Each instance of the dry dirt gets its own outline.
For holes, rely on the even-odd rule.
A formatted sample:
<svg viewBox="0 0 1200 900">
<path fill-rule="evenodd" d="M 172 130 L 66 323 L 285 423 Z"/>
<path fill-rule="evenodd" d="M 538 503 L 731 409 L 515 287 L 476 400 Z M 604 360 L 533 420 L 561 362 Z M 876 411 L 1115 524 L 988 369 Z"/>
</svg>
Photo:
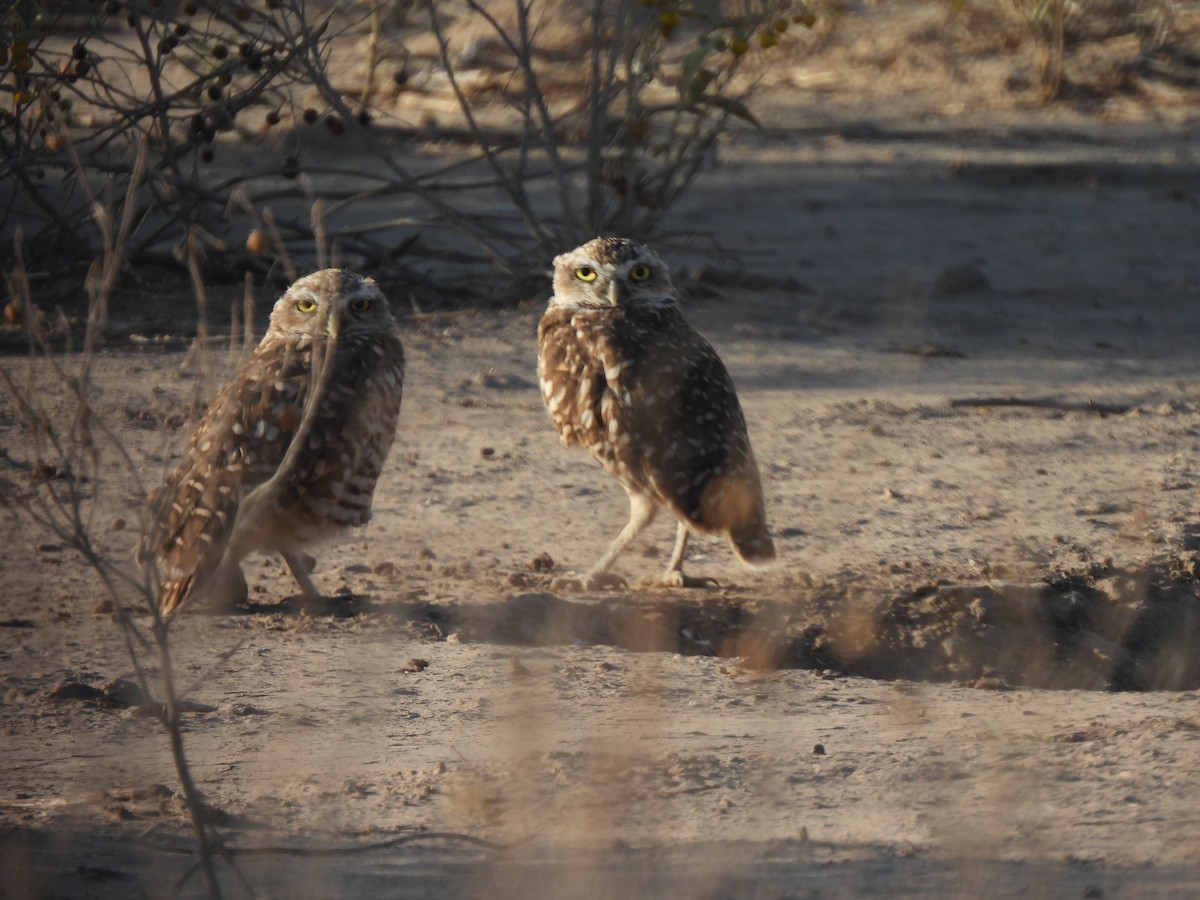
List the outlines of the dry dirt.
<svg viewBox="0 0 1200 900">
<path fill-rule="evenodd" d="M 281 560 L 250 561 L 251 606 L 236 615 L 185 615 L 174 628 L 175 665 L 189 701 L 185 742 L 196 776 L 243 877 L 221 863 L 228 891 L 282 897 L 1191 897 L 1200 893 L 1200 855 L 1194 837 L 1200 756 L 1200 513 L 1200 314 L 1200 153 L 1194 92 L 1122 92 L 1113 100 L 1039 107 L 983 78 L 974 96 L 949 74 L 909 61 L 891 80 L 894 105 L 887 105 L 878 54 L 894 51 L 895 27 L 861 35 L 849 26 L 783 82 L 766 85 L 767 132 L 734 136 L 672 219 L 660 250 L 680 276 L 689 317 L 720 351 L 737 384 L 762 470 L 781 562 L 769 573 L 745 572 L 721 544 L 696 542 L 689 567 L 720 582 L 713 591 L 666 590 L 639 583 L 662 566 L 674 526 L 662 520 L 617 563 L 630 588 L 587 594 L 571 587 L 625 520 L 625 495 L 588 457 L 560 447 L 535 389 L 533 337 L 545 294 L 509 311 L 412 314 L 398 297 L 409 367 L 400 431 L 367 529 L 322 554 L 315 575 L 328 600 L 300 608 Z M 165 740 L 132 684 L 127 653 L 91 570 L 62 544 L 9 515 L 0 552 L 0 897 L 126 897 L 200 893 Z M 216 352 L 206 380 L 182 341 L 123 341 L 101 354 L 91 388 L 96 407 L 152 484 L 182 447 L 190 401 L 230 371 L 231 354 Z M 144 503 L 117 465 L 96 485 L 92 528 L 113 558 L 129 555 Z M 10 395 L 0 396 L 0 478 L 20 479 L 30 440 Z M 33 375 L 52 411 L 68 403 L 42 367 Z M 826 85 L 819 104 L 797 105 L 793 92 L 804 84 Z M 125 308 L 135 334 L 146 312 Z M 978 72 L 999 63 L 981 51 Z"/>
</svg>

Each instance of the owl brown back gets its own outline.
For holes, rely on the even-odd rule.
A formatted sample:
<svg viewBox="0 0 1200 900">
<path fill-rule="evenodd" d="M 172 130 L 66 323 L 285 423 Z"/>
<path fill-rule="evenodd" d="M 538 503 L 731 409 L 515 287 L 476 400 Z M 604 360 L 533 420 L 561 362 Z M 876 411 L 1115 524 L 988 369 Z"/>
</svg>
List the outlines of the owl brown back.
<svg viewBox="0 0 1200 900">
<path fill-rule="evenodd" d="M 297 281 L 277 303 L 265 338 L 220 392 L 190 438 L 179 465 L 151 500 L 151 525 L 142 554 L 152 550 L 160 579 L 158 603 L 169 614 L 190 596 L 216 581 L 222 591 L 240 576 L 240 560 L 255 550 L 280 551 L 287 558 L 303 547 L 369 520 L 372 493 L 395 434 L 403 383 L 403 350 L 386 301 L 372 281 L 347 272 L 326 270 Z"/>
</svg>

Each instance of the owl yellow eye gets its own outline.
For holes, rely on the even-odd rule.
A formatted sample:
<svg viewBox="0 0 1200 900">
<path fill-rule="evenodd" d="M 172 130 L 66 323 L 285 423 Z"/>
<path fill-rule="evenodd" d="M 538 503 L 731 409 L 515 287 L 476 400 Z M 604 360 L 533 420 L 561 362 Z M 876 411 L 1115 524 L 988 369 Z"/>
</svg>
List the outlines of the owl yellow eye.
<svg viewBox="0 0 1200 900">
<path fill-rule="evenodd" d="M 583 266 L 575 269 L 575 274 L 578 279 L 585 282 L 591 282 L 597 279 L 597 272 L 591 267 L 587 266 Z"/>
<path fill-rule="evenodd" d="M 364 297 L 355 299 L 351 304 L 351 308 L 355 311 L 360 312 L 365 312 L 371 307 L 371 301 L 367 298 Z"/>
<path fill-rule="evenodd" d="M 651 274 L 651 270 L 649 266 L 643 265 L 634 266 L 630 271 L 630 276 L 633 281 L 641 282 L 649 279 Z"/>
<path fill-rule="evenodd" d="M 315 301 L 311 299 L 303 299 L 296 302 L 296 309 L 303 313 L 312 313 L 317 309 L 317 305 Z"/>
</svg>

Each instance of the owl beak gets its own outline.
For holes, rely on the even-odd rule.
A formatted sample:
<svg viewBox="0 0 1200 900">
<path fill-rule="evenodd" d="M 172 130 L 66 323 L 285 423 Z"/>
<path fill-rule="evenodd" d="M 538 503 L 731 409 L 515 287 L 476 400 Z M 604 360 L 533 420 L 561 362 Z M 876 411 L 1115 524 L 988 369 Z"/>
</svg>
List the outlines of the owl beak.
<svg viewBox="0 0 1200 900">
<path fill-rule="evenodd" d="M 616 280 L 610 282 L 608 286 L 607 297 L 610 307 L 617 307 L 620 299 L 619 284 Z"/>
<path fill-rule="evenodd" d="M 337 308 L 330 309 L 327 325 L 327 331 L 331 340 L 336 341 L 338 336 L 339 317 Z"/>
</svg>

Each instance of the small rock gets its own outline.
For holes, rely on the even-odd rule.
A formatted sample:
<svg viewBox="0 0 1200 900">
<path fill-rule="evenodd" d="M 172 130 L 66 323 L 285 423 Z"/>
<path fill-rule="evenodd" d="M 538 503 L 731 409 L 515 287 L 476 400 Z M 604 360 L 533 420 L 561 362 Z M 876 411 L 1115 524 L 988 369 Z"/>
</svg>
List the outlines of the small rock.
<svg viewBox="0 0 1200 900">
<path fill-rule="evenodd" d="M 343 793 L 347 796 L 355 798 L 361 798 L 367 796 L 372 792 L 370 784 L 351 779 L 347 781 L 343 787 Z"/>
<path fill-rule="evenodd" d="M 401 669 L 401 673 L 412 674 L 422 672 L 430 666 L 427 660 L 416 658 L 409 658 Z"/>
<path fill-rule="evenodd" d="M 985 274 L 971 263 L 949 267 L 941 272 L 935 280 L 934 285 L 935 292 L 939 295 L 948 297 L 988 290 L 991 286 Z"/>
<path fill-rule="evenodd" d="M 542 552 L 530 560 L 527 565 L 531 570 L 538 571 L 549 571 L 554 568 L 555 562 L 551 556 L 546 552 Z"/>
<path fill-rule="evenodd" d="M 180 713 L 203 714 L 214 712 L 217 707 L 194 700 L 183 699 L 178 702 L 177 706 Z"/>
<path fill-rule="evenodd" d="M 1006 690 L 1008 686 L 1002 677 L 991 676 L 981 676 L 981 677 L 968 681 L 967 686 L 974 689 L 999 691 Z"/>
<path fill-rule="evenodd" d="M 104 701 L 107 706 L 123 708 L 139 707 L 145 704 L 146 700 L 140 686 L 134 681 L 123 678 L 115 678 L 106 684 L 103 689 Z"/>
<path fill-rule="evenodd" d="M 60 683 L 47 694 L 47 699 L 61 702 L 65 701 L 88 702 L 98 702 L 104 699 L 104 692 L 100 689 L 71 679 L 67 679 Z"/>
<path fill-rule="evenodd" d="M 813 746 L 812 753 L 814 755 L 826 755 L 826 750 L 823 744 L 818 743 Z"/>
<path fill-rule="evenodd" d="M 484 373 L 480 372 L 475 374 L 470 381 L 473 386 L 496 390 L 526 390 L 536 388 L 536 384 L 520 376 L 509 374 Z"/>
<path fill-rule="evenodd" d="M 233 703 L 226 707 L 224 711 L 227 715 L 240 717 L 259 716 L 266 716 L 267 712 L 250 704 L 244 703 Z"/>
</svg>

